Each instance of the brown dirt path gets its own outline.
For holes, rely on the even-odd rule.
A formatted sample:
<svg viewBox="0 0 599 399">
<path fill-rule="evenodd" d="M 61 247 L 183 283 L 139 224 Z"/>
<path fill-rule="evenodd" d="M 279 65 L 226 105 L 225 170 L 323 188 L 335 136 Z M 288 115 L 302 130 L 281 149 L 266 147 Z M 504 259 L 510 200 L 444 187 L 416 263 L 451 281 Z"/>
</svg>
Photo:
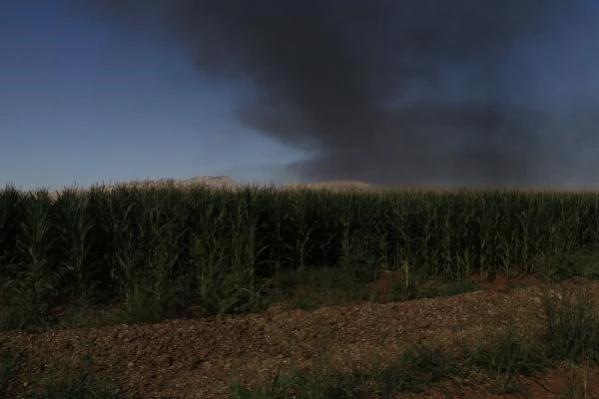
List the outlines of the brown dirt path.
<svg viewBox="0 0 599 399">
<path fill-rule="evenodd" d="M 261 314 L 227 316 L 193 320 L 169 320 L 159 324 L 126 325 L 51 331 L 42 333 L 0 332 L 0 342 L 5 341 L 10 347 L 25 349 L 23 374 L 19 387 L 26 385 L 28 392 L 40 377 L 48 373 L 50 364 L 64 364 L 63 372 L 77 370 L 84 354 L 90 354 L 94 360 L 93 372 L 116 383 L 129 398 L 229 398 L 231 375 L 239 375 L 244 383 L 254 382 L 292 363 L 310 369 L 321 364 L 324 354 L 328 354 L 331 366 L 340 368 L 361 367 L 391 358 L 408 343 L 432 339 L 444 345 L 452 344 L 458 336 L 465 340 L 480 339 L 485 331 L 492 331 L 507 324 L 510 315 L 518 326 L 541 320 L 540 286 L 513 289 L 508 292 L 482 291 L 445 298 L 424 299 L 406 302 L 382 304 L 366 303 L 350 306 L 329 307 L 310 311 L 285 311 L 279 306 Z M 585 283 L 595 296 L 599 294 L 599 283 Z"/>
</svg>

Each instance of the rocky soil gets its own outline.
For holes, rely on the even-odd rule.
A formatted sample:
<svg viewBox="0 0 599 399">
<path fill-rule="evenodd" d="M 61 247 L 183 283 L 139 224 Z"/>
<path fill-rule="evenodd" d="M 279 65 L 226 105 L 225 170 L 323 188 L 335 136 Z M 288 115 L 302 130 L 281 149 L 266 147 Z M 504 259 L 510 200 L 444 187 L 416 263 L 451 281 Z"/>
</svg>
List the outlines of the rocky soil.
<svg viewBox="0 0 599 399">
<path fill-rule="evenodd" d="M 243 384 L 257 384 L 280 369 L 296 365 L 302 369 L 317 370 L 325 364 L 342 370 L 369 367 L 375 363 L 384 364 L 410 343 L 433 340 L 443 345 L 455 345 L 456 339 L 479 342 L 488 333 L 506 325 L 511 317 L 519 327 L 542 322 L 541 289 L 538 285 L 508 290 L 490 289 L 451 297 L 382 304 L 364 303 L 348 306 L 328 307 L 310 311 L 297 310 L 287 311 L 276 305 L 263 314 L 214 317 L 203 319 L 169 320 L 159 324 L 125 325 L 50 331 L 40 333 L 8 332 L 0 334 L 0 340 L 10 347 L 24 350 L 23 363 L 13 397 L 18 398 L 34 389 L 36 381 L 51 374 L 59 364 L 61 373 L 70 373 L 81 368 L 85 355 L 91 355 L 93 373 L 115 383 L 128 398 L 195 398 L 212 399 L 229 397 L 232 377 L 237 376 Z M 538 392 L 539 397 L 557 397 L 566 374 L 555 371 L 539 380 L 527 380 L 531 392 Z M 464 393 L 467 397 L 488 397 L 483 391 L 471 390 Z M 599 295 L 599 283 L 585 283 L 594 295 Z M 421 397 L 434 397 L 441 392 L 432 391 Z M 589 380 L 599 383 L 596 374 L 591 374 Z"/>
</svg>

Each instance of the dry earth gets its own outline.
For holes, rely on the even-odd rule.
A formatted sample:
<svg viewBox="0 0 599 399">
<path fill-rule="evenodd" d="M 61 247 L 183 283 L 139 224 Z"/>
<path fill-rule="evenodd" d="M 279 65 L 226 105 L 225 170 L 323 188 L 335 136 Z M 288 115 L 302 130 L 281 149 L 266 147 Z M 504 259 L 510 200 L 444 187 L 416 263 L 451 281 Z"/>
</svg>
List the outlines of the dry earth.
<svg viewBox="0 0 599 399">
<path fill-rule="evenodd" d="M 339 369 L 370 367 L 375 363 L 383 364 L 409 343 L 435 339 L 443 345 L 454 345 L 456 338 L 479 341 L 486 332 L 492 332 L 507 324 L 511 317 L 519 327 L 541 322 L 541 286 L 531 286 L 508 290 L 486 290 L 452 297 L 383 304 L 366 303 L 350 306 L 329 307 L 310 311 L 297 310 L 287 311 L 276 305 L 263 314 L 227 316 L 190 320 L 169 320 L 159 324 L 127 325 L 49 331 L 42 333 L 9 332 L 0 334 L 0 342 L 4 341 L 12 348 L 24 349 L 24 363 L 15 398 L 31 390 L 35 381 L 51 372 L 50 365 L 61 365 L 61 372 L 66 373 L 79 368 L 84 354 L 93 355 L 93 372 L 117 384 L 127 398 L 227 398 L 230 394 L 231 376 L 236 375 L 246 384 L 254 384 L 282 368 L 295 364 L 304 369 L 318 369 L 323 363 L 325 353 L 329 358 L 328 364 Z M 535 398 L 557 398 L 566 381 L 565 372 L 557 372 L 525 381 Z M 482 390 L 474 390 L 464 392 L 465 398 L 490 397 Z M 424 396 L 407 395 L 398 397 L 444 397 L 441 392 L 431 391 Z M 599 295 L 599 283 L 584 283 L 594 295 Z M 599 377 L 593 373 L 588 378 L 599 389 Z"/>
</svg>

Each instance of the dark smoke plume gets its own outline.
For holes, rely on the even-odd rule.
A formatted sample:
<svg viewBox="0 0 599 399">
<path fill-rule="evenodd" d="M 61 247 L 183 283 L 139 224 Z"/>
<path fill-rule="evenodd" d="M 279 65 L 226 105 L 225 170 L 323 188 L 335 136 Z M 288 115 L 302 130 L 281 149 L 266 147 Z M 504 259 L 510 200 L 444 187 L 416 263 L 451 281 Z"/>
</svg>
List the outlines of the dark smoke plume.
<svg viewBox="0 0 599 399">
<path fill-rule="evenodd" d="M 544 134 L 545 113 L 536 103 L 535 70 L 527 66 L 525 58 L 518 55 L 518 47 L 549 39 L 566 26 L 581 0 L 220 0 L 82 0 L 128 23 L 164 28 L 191 51 L 200 71 L 210 78 L 236 84 L 245 89 L 238 111 L 239 118 L 248 126 L 289 145 L 307 150 L 311 155 L 308 160 L 292 165 L 305 179 L 358 179 L 381 184 L 414 184 L 555 185 L 556 170 L 567 164 L 573 149 Z"/>
</svg>

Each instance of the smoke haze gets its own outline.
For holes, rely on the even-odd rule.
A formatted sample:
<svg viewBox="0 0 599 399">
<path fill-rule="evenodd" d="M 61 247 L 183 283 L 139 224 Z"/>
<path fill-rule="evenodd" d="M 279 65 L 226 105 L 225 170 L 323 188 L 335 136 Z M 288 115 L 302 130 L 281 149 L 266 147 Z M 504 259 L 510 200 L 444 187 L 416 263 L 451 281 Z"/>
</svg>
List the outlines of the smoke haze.
<svg viewBox="0 0 599 399">
<path fill-rule="evenodd" d="M 481 185 L 564 185 L 576 178 L 587 185 L 592 178 L 579 154 L 595 142 L 594 113 L 586 109 L 586 119 L 564 114 L 561 126 L 554 121 L 557 106 L 541 102 L 544 83 L 530 48 L 547 46 L 574 25 L 582 0 L 235 0 L 83 0 L 95 11 L 132 27 L 149 30 L 153 34 L 171 35 L 190 52 L 202 75 L 240 88 L 237 116 L 246 126 L 287 145 L 308 151 L 309 158 L 289 166 L 305 179 L 357 179 L 379 184 L 404 185 L 436 184 Z"/>
</svg>

